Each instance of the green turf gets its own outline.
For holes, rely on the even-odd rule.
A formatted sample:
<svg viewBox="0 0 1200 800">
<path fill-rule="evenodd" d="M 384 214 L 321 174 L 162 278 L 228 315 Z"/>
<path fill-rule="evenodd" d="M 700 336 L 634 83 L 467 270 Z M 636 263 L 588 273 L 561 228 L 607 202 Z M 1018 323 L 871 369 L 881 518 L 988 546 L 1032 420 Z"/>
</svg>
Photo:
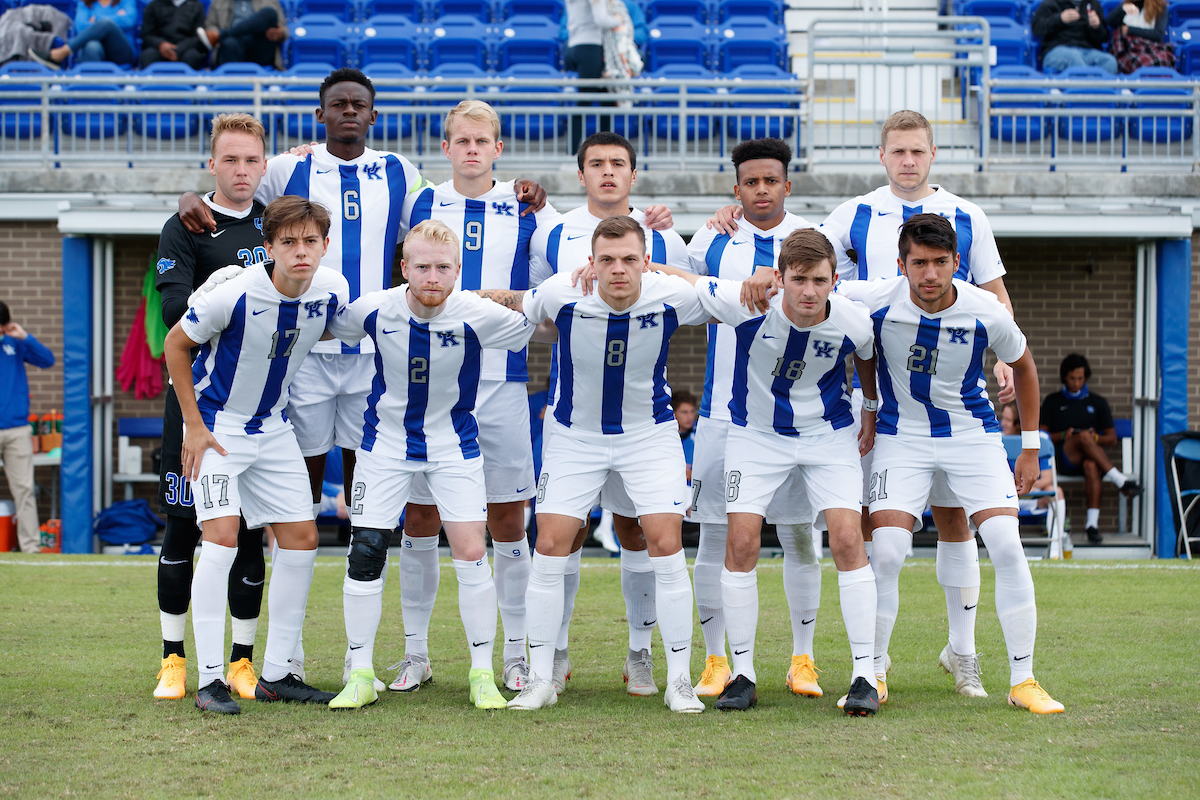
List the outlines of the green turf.
<svg viewBox="0 0 1200 800">
<path fill-rule="evenodd" d="M 750 797 L 1200 797 L 1200 691 L 1194 666 L 1200 632 L 1200 570 L 1174 562 L 1034 564 L 1039 605 L 1037 678 L 1068 711 L 1042 718 L 1006 706 L 1007 666 L 992 599 L 993 575 L 986 561 L 977 635 L 987 700 L 960 698 L 935 662 L 945 639 L 945 607 L 931 561 L 914 564 L 901 573 L 901 614 L 892 643 L 891 699 L 874 719 L 849 719 L 834 704 L 848 686 L 849 662 L 832 564 L 825 564 L 816 654 L 825 696 L 818 700 L 792 697 L 783 686 L 791 644 L 778 560 L 760 568 L 759 706 L 751 712 L 674 715 L 656 698 L 625 696 L 620 675 L 627 642 L 616 561 L 586 561 L 572 631 L 573 678 L 557 706 L 534 713 L 482 712 L 469 707 L 466 650 L 458 617 L 454 572 L 444 566 L 431 634 L 435 682 L 411 696 L 388 693 L 367 710 L 347 712 L 246 702 L 240 718 L 203 716 L 186 701 L 151 699 L 160 652 L 153 558 L 51 557 L 53 564 L 14 554 L 0 558 L 0 797 L 121 796 L 325 797 L 330 796 L 461 797 L 505 796 Z M 345 647 L 338 559 L 319 559 L 305 636 L 310 681 L 324 688 L 339 688 Z M 398 585 L 392 572 L 376 654 L 379 671 L 402 654 Z M 696 624 L 692 676 L 699 675 L 704 647 Z M 665 669 L 656 635 L 656 676 L 663 685 Z M 259 629 L 256 665 L 261 664 L 266 624 Z M 195 690 L 195 662 L 190 663 L 189 691 Z"/>
</svg>

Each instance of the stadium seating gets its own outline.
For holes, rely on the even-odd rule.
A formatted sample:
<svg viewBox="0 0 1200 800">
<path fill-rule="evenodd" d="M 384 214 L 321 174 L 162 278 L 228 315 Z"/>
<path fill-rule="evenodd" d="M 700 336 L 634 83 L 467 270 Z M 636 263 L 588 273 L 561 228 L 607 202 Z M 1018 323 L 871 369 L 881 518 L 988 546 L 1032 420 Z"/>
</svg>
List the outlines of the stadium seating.
<svg viewBox="0 0 1200 800">
<path fill-rule="evenodd" d="M 250 85 L 243 83 L 222 84 L 218 78 L 225 76 L 254 77 L 270 77 L 278 74 L 275 70 L 266 68 L 250 62 L 229 62 L 211 70 L 211 82 L 206 93 L 206 102 L 213 105 L 224 106 L 234 105 L 245 106 L 251 102 L 248 94 L 243 98 L 221 98 L 213 95 L 224 92 L 251 92 Z M 201 132 L 206 134 L 211 131 L 211 123 L 214 116 L 213 112 L 205 112 L 201 118 Z M 270 115 L 264 115 L 263 122 L 270 138 Z"/>
<path fill-rule="evenodd" d="M 8 6 L 10 8 L 34 4 L 49 5 L 61 11 L 74 20 L 76 5 L 76 0 L 21 0 L 21 2 L 10 2 Z"/>
<path fill-rule="evenodd" d="M 1158 143 L 1178 142 L 1190 138 L 1193 133 L 1193 119 L 1190 113 L 1185 111 L 1180 117 L 1130 117 L 1128 121 L 1128 136 L 1147 142 Z M 1134 96 L 1171 94 L 1183 97 L 1180 103 L 1146 102 L 1135 102 L 1135 107 L 1160 109 L 1167 108 L 1188 109 L 1192 90 L 1185 85 L 1175 87 L 1166 84 L 1160 88 L 1138 88 L 1133 91 Z M 1163 67 L 1142 67 L 1127 76 L 1130 80 L 1154 80 L 1166 83 L 1184 81 L 1184 77 L 1174 70 Z"/>
<path fill-rule="evenodd" d="M 287 40 L 290 66 L 311 63 L 331 64 L 333 69 L 352 65 L 351 40 L 357 39 L 354 27 L 333 15 L 325 14 L 313 14 L 300 17 L 292 27 L 291 34 Z"/>
<path fill-rule="evenodd" d="M 1172 0 L 1168 4 L 1168 27 L 1173 28 L 1193 20 L 1200 20 L 1200 0 Z"/>
<path fill-rule="evenodd" d="M 402 65 L 410 70 L 418 69 L 423 63 L 425 37 L 418 25 L 401 15 L 382 14 L 369 18 L 362 26 L 361 37 L 358 41 L 357 60 L 360 64 L 379 64 L 384 62 Z"/>
<path fill-rule="evenodd" d="M 722 0 L 717 4 L 716 22 L 724 23 L 736 17 L 745 17 L 762 19 L 775 24 L 782 24 L 784 20 L 784 5 L 776 0 Z"/>
<path fill-rule="evenodd" d="M 434 20 L 449 15 L 462 15 L 471 17 L 485 23 L 492 21 L 494 12 L 491 0 L 432 0 L 428 12 Z"/>
<path fill-rule="evenodd" d="M 358 7 L 358 19 L 367 20 L 376 15 L 399 15 L 404 16 L 414 23 L 422 22 L 428 19 L 425 3 L 421 0 L 360 0 Z"/>
<path fill-rule="evenodd" d="M 41 83 L 25 84 L 19 83 L 22 77 L 30 78 L 35 77 L 39 78 L 53 74 L 49 69 L 35 62 L 19 61 L 11 61 L 0 67 L 0 92 L 28 94 L 0 99 L 0 125 L 5 139 L 15 138 L 24 139 L 40 137 L 42 130 L 42 116 L 40 111 L 20 112 L 3 110 L 3 106 L 26 105 L 36 106 L 40 103 Z"/>
<path fill-rule="evenodd" d="M 701 23 L 708 23 L 710 11 L 708 0 L 650 0 L 645 7 L 646 18 L 651 22 L 660 17 L 690 17 Z"/>
<path fill-rule="evenodd" d="M 978 16 L 988 18 L 990 23 L 993 18 L 1007 18 L 1019 23 L 1029 23 L 1029 6 L 1022 0 L 966 0 L 956 6 L 956 14 L 963 16 Z"/>
<path fill-rule="evenodd" d="M 772 65 L 787 69 L 786 32 L 781 25 L 762 18 L 746 17 L 733 17 L 722 23 L 716 32 L 716 69 L 724 74 L 742 65 Z"/>
<path fill-rule="evenodd" d="M 1176 58 L 1176 69 L 1185 76 L 1193 76 L 1200 73 L 1200 20 L 1191 20 L 1178 27 L 1171 29 L 1171 40 L 1175 46 Z"/>
<path fill-rule="evenodd" d="M 128 116 L 122 112 L 122 98 L 111 98 L 92 97 L 63 101 L 68 106 L 77 105 L 114 106 L 112 111 L 64 112 L 60 115 L 62 132 L 78 137 L 92 139 L 110 138 L 125 134 L 128 127 Z M 112 77 L 112 84 L 66 85 L 64 92 L 123 92 L 122 80 L 129 74 L 126 70 L 107 62 L 83 62 L 70 70 L 65 74 L 95 77 Z"/>
<path fill-rule="evenodd" d="M 375 135 L 391 139 L 410 136 L 414 128 L 414 113 L 411 99 L 394 99 L 392 95 L 400 94 L 406 97 L 411 95 L 411 87 L 386 87 L 376 84 L 377 93 L 374 105 L 378 115 L 374 128 Z M 403 64 L 390 62 L 367 63 L 361 69 L 373 81 L 390 78 L 411 78 L 417 74 Z"/>
<path fill-rule="evenodd" d="M 496 57 L 498 70 L 505 70 L 516 64 L 543 64 L 558 70 L 562 63 L 562 47 L 557 37 L 559 25 L 543 17 L 532 15 L 516 15 L 505 20 L 500 26 Z"/>
<path fill-rule="evenodd" d="M 1173 482 L 1175 489 L 1175 501 L 1180 520 L 1176 550 L 1180 550 L 1180 544 L 1189 561 L 1192 557 L 1191 546 L 1192 542 L 1200 542 L 1200 538 L 1192 534 L 1188 524 L 1189 517 L 1200 499 L 1200 488 L 1181 486 L 1180 469 L 1180 462 L 1185 462 L 1185 467 L 1190 465 L 1193 469 L 1200 465 L 1200 440 L 1186 437 L 1176 445 L 1171 458 L 1171 467 Z"/>
<path fill-rule="evenodd" d="M 473 17 L 462 15 L 448 15 L 440 18 L 432 25 L 427 50 L 427 66 L 432 69 L 449 64 L 471 64 L 485 71 L 491 66 L 493 35 L 488 25 Z"/>
<path fill-rule="evenodd" d="M 319 103 L 317 99 L 310 97 L 303 99 L 286 99 L 289 94 L 316 92 L 324 79 L 333 69 L 332 65 L 325 63 L 307 63 L 294 66 L 283 73 L 285 76 L 307 78 L 304 82 L 283 86 L 280 106 L 288 110 L 281 114 L 282 128 L 291 139 L 301 139 L 305 141 L 324 140 L 326 135 L 324 125 L 316 122 L 315 111 Z"/>
<path fill-rule="evenodd" d="M 683 64 L 706 68 L 710 65 L 711 35 L 709 28 L 691 17 L 671 16 L 658 18 L 649 24 L 650 38 L 646 46 L 646 70 L 652 72 L 670 64 Z"/>
<path fill-rule="evenodd" d="M 174 140 L 196 135 L 200 127 L 200 115 L 186 110 L 179 112 L 138 112 L 133 114 L 133 127 L 136 134 L 163 140 Z M 155 85 L 135 85 L 135 95 L 144 95 L 165 90 L 194 93 L 201 75 L 183 62 L 157 62 L 147 66 L 141 71 L 142 75 L 161 77 L 179 77 L 179 83 Z M 149 105 L 167 105 L 189 107 L 195 104 L 189 99 L 160 99 L 134 96 L 133 103 Z"/>
<path fill-rule="evenodd" d="M 466 82 L 454 82 L 454 79 L 487 78 L 487 72 L 474 64 L 466 63 L 446 63 L 429 70 L 428 76 L 445 83 L 438 83 L 430 87 L 424 96 L 422 104 L 427 115 L 430 135 L 441 137 L 443 117 L 447 111 L 467 96 L 468 86 Z M 487 87 L 477 87 L 476 94 L 482 93 Z"/>
<path fill-rule="evenodd" d="M 721 118 L 705 114 L 690 113 L 695 109 L 718 107 L 720 102 L 692 99 L 697 96 L 717 96 L 718 90 L 713 87 L 687 87 L 689 112 L 686 116 L 686 139 L 690 141 L 708 138 L 717 132 Z M 670 64 L 646 76 L 651 82 L 650 89 L 652 94 L 668 93 L 672 95 L 672 100 L 661 102 L 651 102 L 650 106 L 677 106 L 675 98 L 678 91 L 674 86 L 669 89 L 653 87 L 654 79 L 711 79 L 716 77 L 712 71 L 696 65 L 680 64 Z M 678 140 L 680 136 L 680 119 L 678 113 L 667 115 L 655 115 L 651 121 L 651 132 L 656 138 Z"/>
<path fill-rule="evenodd" d="M 315 14 L 324 14 L 331 15 L 345 22 L 353 22 L 357 15 L 357 8 L 354 0 L 297 0 L 294 12 L 298 17 Z"/>
<path fill-rule="evenodd" d="M 560 99 L 536 100 L 502 100 L 496 103 L 501 122 L 502 137 L 509 138 L 541 140 L 560 135 L 565 131 L 566 118 L 559 113 L 562 104 Z M 545 64 L 515 64 L 498 75 L 512 81 L 511 85 L 501 87 L 500 92 L 502 97 L 506 94 L 538 92 L 557 98 L 561 97 L 561 89 L 554 86 L 538 86 L 522 85 L 522 79 L 555 79 L 564 77 L 559 70 Z M 550 111 L 544 114 L 506 112 L 505 106 L 538 107 L 552 107 Z"/>
<path fill-rule="evenodd" d="M 499 19 L 507 19 L 514 16 L 531 14 L 544 17 L 556 23 L 562 20 L 565 15 L 565 5 L 563 0 L 504 0 L 500 8 Z"/>
<path fill-rule="evenodd" d="M 1091 143 L 1110 140 L 1122 136 L 1124 129 L 1123 118 L 1103 114 L 1103 110 L 1115 108 L 1116 102 L 1071 101 L 1066 98 L 1072 95 L 1120 95 L 1120 90 L 1115 88 L 1092 88 L 1068 86 L 1062 89 L 1062 107 L 1077 109 L 1092 109 L 1090 114 L 1058 117 L 1058 137 L 1078 142 Z M 1114 76 L 1097 67 L 1072 67 L 1058 74 L 1058 78 L 1064 80 L 1112 80 Z"/>
<path fill-rule="evenodd" d="M 1053 122 L 1049 118 L 1031 113 L 1024 115 L 991 116 L 990 132 L 991 138 L 1007 142 L 1022 143 L 1045 138 L 1054 130 Z M 1010 94 L 1045 94 L 1048 100 L 1051 90 L 1047 87 L 992 87 L 992 108 L 997 109 L 1044 109 L 1047 103 L 1022 101 L 1004 102 L 996 100 L 997 95 Z M 1046 77 L 1029 66 L 1010 65 L 991 69 L 992 79 L 1037 79 Z"/>
<path fill-rule="evenodd" d="M 726 76 L 738 80 L 775 80 L 781 85 L 773 87 L 733 87 L 729 88 L 730 106 L 739 110 L 755 108 L 796 108 L 795 103 L 760 101 L 746 101 L 734 98 L 738 95 L 794 94 L 802 87 L 794 75 L 773 65 L 744 65 L 733 70 Z M 790 138 L 795 128 L 795 113 L 782 116 L 765 116 L 741 115 L 728 118 L 728 134 L 732 137 L 747 139 L 766 137 Z M 791 89 L 781 84 L 792 83 Z"/>
</svg>

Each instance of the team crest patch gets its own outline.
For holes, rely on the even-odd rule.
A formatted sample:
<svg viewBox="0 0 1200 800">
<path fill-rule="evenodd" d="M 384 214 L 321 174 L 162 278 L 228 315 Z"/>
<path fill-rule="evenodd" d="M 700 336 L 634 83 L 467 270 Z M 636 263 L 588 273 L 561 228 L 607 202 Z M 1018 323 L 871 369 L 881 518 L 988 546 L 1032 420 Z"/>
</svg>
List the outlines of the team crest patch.
<svg viewBox="0 0 1200 800">
<path fill-rule="evenodd" d="M 254 219 L 254 225 L 261 234 L 263 231 L 263 224 L 261 216 Z"/>
<path fill-rule="evenodd" d="M 172 269 L 176 266 L 176 260 L 165 258 L 160 258 L 156 265 L 156 269 L 159 275 L 161 275 Z"/>
</svg>

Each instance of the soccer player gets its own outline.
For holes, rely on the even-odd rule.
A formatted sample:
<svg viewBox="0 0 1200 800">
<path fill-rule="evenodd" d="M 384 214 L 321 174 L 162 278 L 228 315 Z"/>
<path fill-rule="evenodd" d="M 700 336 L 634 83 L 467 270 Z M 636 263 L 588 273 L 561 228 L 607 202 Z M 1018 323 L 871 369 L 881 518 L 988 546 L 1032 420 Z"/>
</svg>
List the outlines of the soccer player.
<svg viewBox="0 0 1200 800">
<path fill-rule="evenodd" d="M 734 350 L 726 437 L 724 495 L 728 517 L 727 547 L 720 579 L 725 622 L 733 656 L 734 679 L 723 687 L 715 707 L 722 710 L 745 710 L 757 704 L 754 650 L 758 613 L 757 564 L 764 513 L 785 483 L 796 475 L 811 503 L 807 523 L 829 531 L 831 552 L 839 571 L 841 604 L 852 653 L 852 686 L 843 708 L 850 715 L 873 715 L 880 705 L 872 668 L 876 589 L 860 533 L 860 453 L 872 448 L 874 414 L 867 412 L 857 438 L 847 390 L 845 361 L 852 353 L 859 373 L 867 376 L 863 392 L 874 402 L 874 332 L 864 307 L 831 294 L 837 279 L 833 246 L 819 231 L 810 228 L 793 231 L 783 242 L 778 257 L 777 279 L 782 286 L 765 315 L 742 305 L 740 281 L 681 275 L 696 286 L 701 303 L 712 315 L 731 326 Z"/>
<path fill-rule="evenodd" d="M 899 278 L 843 283 L 837 291 L 868 306 L 874 322 L 879 390 L 882 399 L 876 422 L 876 444 L 869 500 L 873 533 L 872 565 L 880 585 L 895 585 L 911 540 L 911 532 L 926 503 L 938 471 L 983 538 L 996 573 L 995 603 L 1008 650 L 1011 677 L 1008 703 L 1039 713 L 1060 713 L 1064 706 L 1051 698 L 1033 678 L 1032 659 L 1036 629 L 1036 608 L 1033 582 L 1019 537 L 1016 496 L 1026 493 L 1038 476 L 1038 381 L 1036 367 L 1024 336 L 1009 313 L 992 294 L 953 277 L 961 265 L 954 226 L 939 214 L 916 214 L 901 226 L 899 241 Z M 984 360 L 987 349 L 1012 367 L 1024 447 L 1012 473 L 1009 469 L 996 415 L 985 391 Z M 880 603 L 875 638 L 875 669 L 881 703 L 886 699 L 886 656 L 896 612 L 885 613 Z"/>
<path fill-rule="evenodd" d="M 599 132 L 583 140 L 577 152 L 578 178 L 587 195 L 587 204 L 563 215 L 557 224 L 538 231 L 532 240 L 531 286 L 537 286 L 551 275 L 564 271 L 568 274 L 590 262 L 593 232 L 602 220 L 616 216 L 627 216 L 641 223 L 651 262 L 687 270 L 688 266 L 686 247 L 680 235 L 670 228 L 669 211 L 661 206 L 649 206 L 644 212 L 629 206 L 629 196 L 637 177 L 635 148 L 622 136 L 609 132 Z M 601 506 L 613 513 L 614 531 L 621 544 L 621 579 L 629 629 L 629 652 L 622 672 L 628 693 L 641 697 L 657 694 L 650 651 L 651 637 L 656 622 L 655 577 L 634 505 L 617 475 L 607 483 L 601 495 Z M 585 525 L 576 540 L 566 567 L 564 616 L 556 647 L 553 681 L 559 693 L 563 692 L 572 671 L 568 650 L 569 626 L 579 585 L 580 554 L 587 532 Z M 552 366 L 547 419 L 557 400 L 558 362 L 556 349 Z M 586 295 L 591 287 L 587 280 L 582 288 Z M 544 448 L 550 437 L 543 435 Z"/>
<path fill-rule="evenodd" d="M 302 627 L 318 541 L 303 460 L 284 406 L 301 361 L 348 298 L 348 283 L 338 273 L 318 266 L 328 242 L 329 216 L 320 204 L 290 196 L 273 202 L 262 213 L 267 262 L 248 267 L 236 277 L 200 296 L 168 335 L 164 353 L 172 379 L 180 387 L 191 381 L 195 391 L 178 394 L 184 426 L 182 471 L 195 487 L 196 515 L 204 533 L 201 554 L 194 573 L 193 625 L 200 676 L 195 705 L 203 710 L 229 714 L 241 713 L 221 677 L 227 585 L 238 547 L 239 514 L 252 529 L 271 523 L 279 544 L 268 592 L 269 621 L 264 664 L 255 692 L 256 700 L 327 703 L 336 695 L 310 687 L 292 673 L 289 663 Z M 193 366 L 188 351 L 201 347 Z"/>
<path fill-rule="evenodd" d="M 526 346 L 535 329 L 525 317 L 467 292 L 454 291 L 460 268 L 460 243 L 452 230 L 440 221 L 427 220 L 416 225 L 405 239 L 401 267 L 409 285 L 360 297 L 330 327 L 345 342 L 369 336 L 375 341 L 375 373 L 363 428 L 361 464 L 351 491 L 352 538 L 344 587 L 344 610 L 351 662 L 349 681 L 331 705 L 336 708 L 359 708 L 377 699 L 372 663 L 374 640 L 382 612 L 383 579 L 391 535 L 407 502 L 414 477 L 423 474 L 445 526 L 459 583 L 459 607 L 471 654 L 470 699 L 480 709 L 504 708 L 507 704 L 496 687 L 492 663 L 498 599 L 485 549 L 486 490 L 474 409 L 479 386 L 483 347 L 519 351 Z"/>
<path fill-rule="evenodd" d="M 186 313 L 189 295 L 218 270 L 233 264 L 244 266 L 266 262 L 262 225 L 263 204 L 253 198 L 265 172 L 265 132 L 259 120 L 247 114 L 222 114 L 213 119 L 209 170 L 216 180 L 216 189 L 203 198 L 217 225 L 213 232 L 190 233 L 176 214 L 167 221 L 160 235 L 156 283 L 162 295 L 163 321 L 172 328 Z M 165 397 L 162 465 L 159 488 L 160 510 L 166 514 L 166 525 L 158 569 L 158 598 L 164 652 L 154 697 L 179 699 L 186 695 L 186 659 L 184 640 L 187 608 L 190 602 L 194 553 L 202 535 L 196 521 L 192 490 L 181 465 L 182 418 L 174 387 L 169 385 Z M 237 555 L 230 572 L 228 599 L 232 620 L 232 647 L 226 681 L 243 699 L 252 699 L 257 681 L 252 662 L 265 576 L 261 529 L 248 530 L 242 521 L 239 532 Z"/>
<path fill-rule="evenodd" d="M 523 291 L 529 287 L 529 244 L 536 230 L 552 223 L 557 214 L 549 204 L 535 213 L 526 213 L 512 181 L 498 182 L 492 178 L 493 163 L 503 152 L 500 121 L 492 107 L 478 100 L 465 100 L 446 114 L 442 147 L 453 168 L 452 180 L 408 195 L 405 212 L 410 229 L 428 218 L 443 222 L 456 232 L 463 246 L 457 289 L 506 289 Z M 492 539 L 497 600 L 504 629 L 503 681 L 508 690 L 519 691 L 528 677 L 524 596 L 531 558 L 524 523 L 524 502 L 534 494 L 535 477 L 529 423 L 526 350 L 515 351 L 491 350 L 483 353 L 476 412 L 488 503 L 487 529 Z M 428 652 L 428 630 L 439 582 L 437 544 L 442 523 L 423 475 L 415 475 L 400 549 L 401 599 L 405 632 L 405 654 L 391 690 L 414 691 L 433 675 Z"/>
<path fill-rule="evenodd" d="M 722 569 L 726 559 L 727 518 L 726 514 L 725 459 L 737 335 L 733 325 L 709 324 L 704 394 L 701 402 L 692 477 L 692 520 L 700 523 L 700 539 L 694 569 L 694 591 L 707 653 L 704 671 L 695 689 L 698 696 L 718 696 L 732 678 L 725 650 L 726 631 L 722 597 Z M 760 139 L 741 143 L 731 152 L 736 178 L 734 192 L 744 216 L 735 232 L 727 235 L 707 226 L 696 233 L 687 249 L 693 272 L 740 282 L 754 275 L 773 274 L 782 243 L 795 230 L 815 227 L 803 218 L 786 211 L 783 200 L 791 193 L 787 172 L 792 156 L 790 147 L 780 139 Z M 821 587 L 819 548 L 814 546 L 810 523 L 812 518 L 802 488 L 789 477 L 787 487 L 776 493 L 766 518 L 776 526 L 784 553 L 784 583 L 793 629 L 793 652 L 785 683 L 796 694 L 821 697 L 813 655 L 813 640 Z"/>
<path fill-rule="evenodd" d="M 522 296 L 512 292 L 483 294 L 522 310 L 532 322 L 554 321 L 559 333 L 559 390 L 538 486 L 538 539 L 526 596 L 531 668 L 530 682 L 509 704 L 510 709 L 529 710 L 555 704 L 558 692 L 552 681 L 556 648 L 565 610 L 564 577 L 580 526 L 611 473 L 620 477 L 642 527 L 655 580 L 655 612 L 666 652 L 668 685 L 663 698 L 673 712 L 701 712 L 704 707 L 693 692 L 689 671 L 692 623 L 691 588 L 681 541 L 682 514 L 687 502 L 685 466 L 664 375 L 670 337 L 680 325 L 699 324 L 708 318 L 691 286 L 679 278 L 643 273 L 649 263 L 642 224 L 627 215 L 600 220 L 591 237 L 593 254 L 590 260 L 598 275 L 597 292 L 586 297 L 568 274 L 559 274 Z"/>
</svg>

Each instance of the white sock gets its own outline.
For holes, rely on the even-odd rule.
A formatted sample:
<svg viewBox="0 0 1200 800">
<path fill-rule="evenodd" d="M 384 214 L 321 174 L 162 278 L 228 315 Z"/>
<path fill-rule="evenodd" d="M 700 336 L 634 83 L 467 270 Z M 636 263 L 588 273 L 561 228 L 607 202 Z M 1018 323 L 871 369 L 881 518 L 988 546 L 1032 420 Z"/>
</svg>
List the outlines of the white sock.
<svg viewBox="0 0 1200 800">
<path fill-rule="evenodd" d="M 912 536 L 910 529 L 896 527 L 875 528 L 873 534 L 874 548 L 871 563 L 877 585 L 877 602 L 874 669 L 877 675 L 886 673 L 885 665 L 888 647 L 899 609 L 899 576 Z"/>
<path fill-rule="evenodd" d="M 852 682 L 860 676 L 873 681 L 873 660 L 877 594 L 875 578 L 871 565 L 857 569 L 838 572 L 839 595 L 841 608 L 853 659 Z"/>
<path fill-rule="evenodd" d="M 783 576 L 785 595 L 788 604 L 793 636 L 793 655 L 814 655 L 813 647 L 816 619 L 820 604 L 821 572 L 817 550 L 813 548 L 814 538 L 811 524 L 777 526 L 781 545 L 784 551 Z"/>
<path fill-rule="evenodd" d="M 160 610 L 160 626 L 162 634 L 162 640 L 170 642 L 183 642 L 186 634 L 186 614 L 170 614 Z"/>
<path fill-rule="evenodd" d="M 1006 643 L 1010 663 L 1011 685 L 1016 685 L 1033 677 L 1033 655 L 1037 622 L 1036 602 L 1032 577 L 1020 540 L 1017 517 L 1002 515 L 985 520 L 978 528 L 994 567 L 996 576 L 995 596 L 998 615 Z"/>
<path fill-rule="evenodd" d="M 255 643 L 259 619 L 258 617 L 247 619 L 242 619 L 231 616 L 232 638 L 233 645 L 253 646 Z"/>
<path fill-rule="evenodd" d="M 625 601 L 629 634 L 629 649 L 634 652 L 650 649 L 653 630 L 656 623 L 656 609 L 655 576 L 647 550 L 637 551 L 622 548 L 620 553 L 622 593 Z"/>
<path fill-rule="evenodd" d="M 1051 534 L 1055 540 L 1060 543 L 1060 547 L 1067 547 L 1067 535 L 1065 530 L 1066 512 L 1066 504 L 1065 499 L 1056 499 L 1053 501 L 1054 507 L 1054 529 Z"/>
<path fill-rule="evenodd" d="M 721 581 L 721 575 L 726 549 L 728 526 L 723 523 L 700 523 L 699 543 L 693 569 L 693 579 L 695 599 L 706 650 L 706 656 L 725 657 L 725 625 Z"/>
<path fill-rule="evenodd" d="M 556 641 L 556 649 L 564 652 L 568 650 L 570 624 L 580 583 L 580 569 L 582 550 L 571 553 L 567 558 L 564 576 L 564 593 L 562 618 Z"/>
<path fill-rule="evenodd" d="M 728 635 L 731 653 L 731 670 L 735 676 L 742 675 L 752 681 L 758 682 L 754 666 L 754 648 L 759 608 L 756 569 L 748 572 L 733 572 L 723 568 L 721 580 Z"/>
<path fill-rule="evenodd" d="M 1118 488 L 1123 487 L 1127 480 L 1123 473 L 1114 466 L 1105 474 L 1104 479 L 1108 480 Z"/>
<path fill-rule="evenodd" d="M 961 655 L 971 655 L 975 653 L 975 627 L 981 579 L 978 558 L 978 545 L 974 538 L 965 542 L 937 542 L 936 572 L 937 578 L 945 593 L 949 624 L 949 644 L 954 653 Z"/>
<path fill-rule="evenodd" d="M 525 593 L 528 582 L 531 560 L 527 537 L 515 542 L 498 542 L 493 540 L 494 566 L 494 582 L 499 610 L 505 637 L 503 656 L 505 661 L 526 656 L 526 626 Z"/>
<path fill-rule="evenodd" d="M 229 574 L 238 551 L 236 547 L 227 547 L 203 540 L 200 554 L 194 569 L 192 583 L 192 619 L 199 676 L 198 688 L 203 688 L 215 680 L 224 680 L 225 652 L 225 621 Z"/>
<path fill-rule="evenodd" d="M 344 578 L 343 589 L 343 604 L 345 625 L 349 647 L 350 669 L 373 669 L 373 649 L 382 614 L 382 604 L 384 581 L 382 577 L 369 581 L 352 580 L 348 575 Z"/>
<path fill-rule="evenodd" d="M 452 560 L 458 581 L 460 615 L 468 642 L 471 659 L 471 669 L 492 669 L 497 612 L 497 592 L 486 556 L 479 561 Z"/>
<path fill-rule="evenodd" d="M 264 659 L 261 675 L 265 681 L 275 681 L 286 677 L 290 673 L 289 658 L 294 653 L 297 641 L 302 631 L 308 595 L 311 585 L 316 554 L 316 550 L 296 550 L 280 549 L 274 561 L 268 593 L 268 628 Z"/>
<path fill-rule="evenodd" d="M 690 671 L 690 650 L 692 635 L 692 613 L 693 601 L 691 584 L 684 554 L 682 550 L 673 555 L 650 558 L 656 579 L 656 613 L 660 634 L 663 642 L 667 667 L 667 679 L 669 683 L 682 677 L 691 682 Z"/>
<path fill-rule="evenodd" d="M 535 553 L 532 559 L 530 575 L 526 593 L 526 600 L 530 661 L 530 667 L 533 674 L 548 681 L 552 677 L 555 645 L 562 621 L 562 610 L 564 599 L 564 577 L 569 557 L 557 557 Z"/>
<path fill-rule="evenodd" d="M 873 541 L 864 541 L 864 546 L 865 552 L 869 561 L 872 555 L 873 545 Z"/>
<path fill-rule="evenodd" d="M 1100 510 L 1097 508 L 1088 508 L 1086 511 L 1086 523 L 1085 528 L 1098 528 L 1098 523 Z"/>
<path fill-rule="evenodd" d="M 438 558 L 438 537 L 409 537 L 406 533 L 402 536 L 399 560 L 399 568 L 401 583 L 401 604 L 405 638 L 405 655 L 421 655 L 428 660 L 428 630 L 437 594 L 440 577 Z"/>
</svg>

